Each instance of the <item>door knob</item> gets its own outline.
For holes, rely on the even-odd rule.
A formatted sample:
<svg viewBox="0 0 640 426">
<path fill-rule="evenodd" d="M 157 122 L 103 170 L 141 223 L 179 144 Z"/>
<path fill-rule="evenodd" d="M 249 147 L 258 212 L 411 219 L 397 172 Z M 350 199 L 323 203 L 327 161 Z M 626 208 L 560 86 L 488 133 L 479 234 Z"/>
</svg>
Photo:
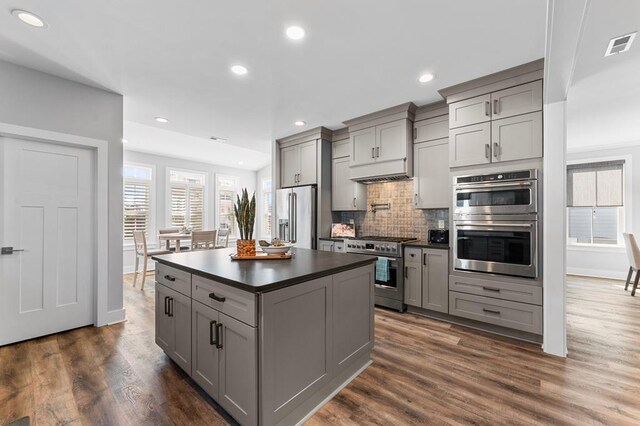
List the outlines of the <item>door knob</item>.
<svg viewBox="0 0 640 426">
<path fill-rule="evenodd" d="M 12 247 L 2 247 L 0 253 L 2 255 L 10 255 L 14 253 L 15 252 L 22 252 L 25 250 L 23 249 L 15 249 Z"/>
</svg>

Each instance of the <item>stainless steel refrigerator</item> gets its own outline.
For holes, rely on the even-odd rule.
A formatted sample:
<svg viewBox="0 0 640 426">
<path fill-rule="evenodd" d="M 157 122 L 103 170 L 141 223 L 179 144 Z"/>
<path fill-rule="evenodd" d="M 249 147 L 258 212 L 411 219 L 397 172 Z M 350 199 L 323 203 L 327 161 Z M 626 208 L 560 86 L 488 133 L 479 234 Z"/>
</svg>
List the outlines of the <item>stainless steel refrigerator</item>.
<svg viewBox="0 0 640 426">
<path fill-rule="evenodd" d="M 278 237 L 283 241 L 290 242 L 301 248 L 316 249 L 316 186 L 303 186 L 301 187 L 277 190 L 276 195 Z"/>
</svg>

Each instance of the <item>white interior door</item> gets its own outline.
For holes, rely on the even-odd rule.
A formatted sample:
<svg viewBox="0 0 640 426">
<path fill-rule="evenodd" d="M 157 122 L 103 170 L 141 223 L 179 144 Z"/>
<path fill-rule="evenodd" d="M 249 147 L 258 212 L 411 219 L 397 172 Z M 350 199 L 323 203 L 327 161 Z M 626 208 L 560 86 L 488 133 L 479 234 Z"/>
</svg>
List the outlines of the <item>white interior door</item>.
<svg viewBox="0 0 640 426">
<path fill-rule="evenodd" d="M 47 143 L 0 137 L 0 162 L 3 193 L 0 197 L 1 246 L 24 250 L 0 256 L 0 345 L 11 343 L 87 325 L 94 324 L 94 240 L 94 153 L 90 150 Z"/>
</svg>

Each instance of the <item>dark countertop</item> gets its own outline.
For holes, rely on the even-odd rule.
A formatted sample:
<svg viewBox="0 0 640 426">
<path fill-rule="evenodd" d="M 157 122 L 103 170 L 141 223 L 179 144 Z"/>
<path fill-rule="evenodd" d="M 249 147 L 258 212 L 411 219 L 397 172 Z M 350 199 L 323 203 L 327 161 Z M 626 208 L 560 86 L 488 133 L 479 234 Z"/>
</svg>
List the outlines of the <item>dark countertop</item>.
<svg viewBox="0 0 640 426">
<path fill-rule="evenodd" d="M 376 257 L 363 255 L 328 252 L 298 248 L 292 248 L 294 255 L 292 259 L 274 260 L 231 260 L 229 256 L 236 252 L 235 248 L 219 249 L 177 253 L 157 256 L 153 256 L 152 259 L 164 264 L 247 291 L 255 293 L 271 291 L 348 270 L 367 265 L 376 261 Z"/>
<path fill-rule="evenodd" d="M 342 242 L 344 241 L 348 238 L 335 238 L 325 237 L 321 237 L 317 239 L 325 241 Z"/>
<path fill-rule="evenodd" d="M 437 249 L 447 250 L 451 249 L 449 244 L 431 243 L 427 241 L 421 240 L 417 241 L 408 242 L 403 244 L 406 247 L 419 247 Z"/>
</svg>

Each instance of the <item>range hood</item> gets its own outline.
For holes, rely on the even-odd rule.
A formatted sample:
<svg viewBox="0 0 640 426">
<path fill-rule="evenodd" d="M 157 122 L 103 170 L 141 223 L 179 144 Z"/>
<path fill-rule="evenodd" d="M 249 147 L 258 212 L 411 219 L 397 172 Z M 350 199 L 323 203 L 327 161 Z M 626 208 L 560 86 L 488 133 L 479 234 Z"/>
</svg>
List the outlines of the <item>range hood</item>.
<svg viewBox="0 0 640 426">
<path fill-rule="evenodd" d="M 365 184 L 369 184 L 385 182 L 403 181 L 411 179 L 407 174 L 398 174 L 394 175 L 378 176 L 373 176 L 354 178 L 350 179 L 360 183 Z"/>
</svg>

